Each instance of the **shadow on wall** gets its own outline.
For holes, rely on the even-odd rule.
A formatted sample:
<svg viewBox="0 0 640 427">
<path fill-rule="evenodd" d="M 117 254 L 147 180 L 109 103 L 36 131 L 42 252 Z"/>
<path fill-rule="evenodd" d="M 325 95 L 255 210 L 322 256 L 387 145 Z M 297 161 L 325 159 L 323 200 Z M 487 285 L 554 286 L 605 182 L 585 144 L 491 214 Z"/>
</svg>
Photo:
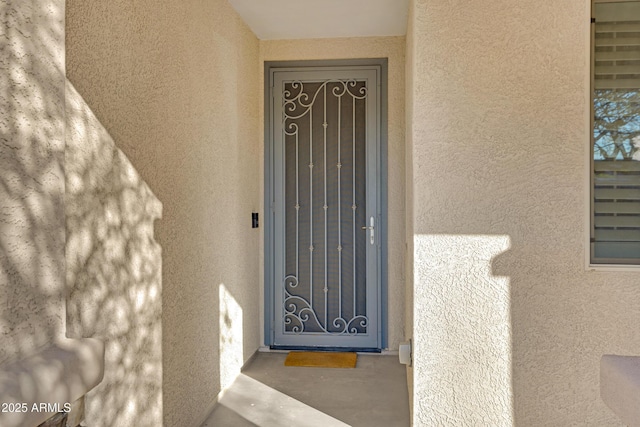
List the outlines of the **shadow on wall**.
<svg viewBox="0 0 640 427">
<path fill-rule="evenodd" d="M 0 26 L 0 398 L 2 403 L 22 403 L 27 410 L 23 412 L 0 411 L 0 426 L 35 425 L 50 416 L 54 406 L 72 402 L 98 382 L 101 377 L 102 346 L 96 340 L 65 340 L 65 292 L 64 151 L 65 147 L 64 0 L 45 0 L 34 2 L 2 0 Z M 34 402 L 49 404 L 44 412 L 32 411 Z"/>
<path fill-rule="evenodd" d="M 40 4 L 4 1 L 2 6 L 3 16 L 0 25 L 0 365 L 23 358 L 49 345 L 64 335 L 64 219 L 63 205 L 64 189 L 64 79 L 63 68 L 64 30 L 64 12 L 54 0 Z"/>
<path fill-rule="evenodd" d="M 109 135 L 71 84 L 66 82 L 66 188 L 65 205 L 67 240 L 66 244 L 67 318 L 67 333 L 71 338 L 94 337 L 105 341 L 105 373 L 103 382 L 89 393 L 86 400 L 86 419 L 92 426 L 118 426 L 155 427 L 162 424 L 162 404 L 161 249 L 154 239 L 154 220 L 161 217 L 162 205 L 136 171 L 124 154 L 117 148 Z"/>
<path fill-rule="evenodd" d="M 544 233 L 537 241 L 516 235 L 512 237 L 513 248 L 497 257 L 493 263 L 494 274 L 509 275 L 511 282 L 509 300 L 511 314 L 512 360 L 512 384 L 516 424 L 531 425 L 543 419 L 546 424 L 568 424 L 571 419 L 589 420 L 590 425 L 618 425 L 615 414 L 607 408 L 600 396 L 600 360 L 603 354 L 637 354 L 638 321 L 640 317 L 638 282 L 628 272 L 628 280 L 623 280 L 622 274 L 613 279 L 610 273 L 590 273 L 585 271 L 582 235 L 561 229 L 562 222 L 555 218 L 547 221 L 557 240 L 550 242 Z"/>
<path fill-rule="evenodd" d="M 87 396 L 87 419 L 92 426 L 157 426 L 162 424 L 161 309 L 161 252 L 153 237 L 153 221 L 161 215 L 161 205 L 70 84 L 65 82 L 65 2 L 61 0 L 30 2 L 19 0 L 3 0 L 0 27 L 0 363 L 3 369 L 38 352 L 37 366 L 45 366 L 43 351 L 65 337 L 65 296 L 67 300 L 67 333 L 71 338 L 94 337 L 104 339 L 106 346 L 105 380 Z M 40 392 L 29 377 L 22 376 L 20 386 L 35 396 Z M 57 380 L 53 380 L 57 390 L 48 397 L 72 395 Z M 56 363 L 47 365 L 55 375 L 63 375 L 64 367 Z M 66 274 L 65 269 L 65 215 L 66 219 Z"/>
</svg>

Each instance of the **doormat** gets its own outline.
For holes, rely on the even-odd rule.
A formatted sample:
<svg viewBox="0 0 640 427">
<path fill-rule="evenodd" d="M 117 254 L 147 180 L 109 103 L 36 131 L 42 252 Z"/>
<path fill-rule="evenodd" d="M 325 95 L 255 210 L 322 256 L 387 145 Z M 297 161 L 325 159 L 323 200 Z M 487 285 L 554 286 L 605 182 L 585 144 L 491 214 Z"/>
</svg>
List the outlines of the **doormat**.
<svg viewBox="0 0 640 427">
<path fill-rule="evenodd" d="M 345 352 L 340 353 L 336 352 L 290 352 L 287 357 L 284 364 L 286 366 L 309 367 L 334 368 L 355 368 L 357 360 L 357 353 Z"/>
</svg>

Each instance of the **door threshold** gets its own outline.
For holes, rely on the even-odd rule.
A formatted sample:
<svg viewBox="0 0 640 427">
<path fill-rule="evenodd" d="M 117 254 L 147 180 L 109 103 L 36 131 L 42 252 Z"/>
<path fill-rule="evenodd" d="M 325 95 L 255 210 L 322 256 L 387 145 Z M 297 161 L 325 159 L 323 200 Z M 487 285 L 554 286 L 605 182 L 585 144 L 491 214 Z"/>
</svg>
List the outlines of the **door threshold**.
<svg viewBox="0 0 640 427">
<path fill-rule="evenodd" d="M 291 351 L 309 351 L 332 352 L 345 352 L 368 353 L 380 353 L 383 351 L 378 348 L 366 348 L 344 347 L 336 347 L 314 346 L 286 346 L 272 345 L 268 347 L 270 350 Z"/>
</svg>

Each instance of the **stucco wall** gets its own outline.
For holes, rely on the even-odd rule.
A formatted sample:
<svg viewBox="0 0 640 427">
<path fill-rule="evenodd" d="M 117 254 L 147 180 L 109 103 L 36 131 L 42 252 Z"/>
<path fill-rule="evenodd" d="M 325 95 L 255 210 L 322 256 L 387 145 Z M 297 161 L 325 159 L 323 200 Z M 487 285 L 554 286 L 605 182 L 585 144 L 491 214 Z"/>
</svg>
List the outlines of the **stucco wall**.
<svg viewBox="0 0 640 427">
<path fill-rule="evenodd" d="M 154 221 L 160 217 L 162 206 L 124 154 L 118 148 L 73 86 L 67 82 L 66 91 L 65 207 L 66 237 L 67 335 L 73 338 L 91 337 L 98 338 L 105 343 L 105 376 L 99 385 L 85 397 L 85 416 L 92 426 L 142 426 L 154 427 L 162 424 L 162 400 L 161 251 L 154 238 Z"/>
<path fill-rule="evenodd" d="M 388 349 L 397 350 L 399 342 L 404 339 L 405 285 L 404 281 L 405 237 L 404 184 L 405 177 L 404 120 L 404 72 L 405 60 L 404 55 L 405 37 L 364 37 L 359 38 L 310 39 L 296 40 L 268 40 L 260 41 L 260 59 L 259 66 L 261 90 L 264 82 L 264 61 L 289 61 L 367 58 L 388 58 L 388 182 L 388 299 L 387 303 L 388 317 Z M 263 118 L 264 103 L 260 102 L 260 117 Z"/>
<path fill-rule="evenodd" d="M 64 92 L 65 88 L 64 39 L 64 0 L 50 0 L 27 2 L 20 0 L 1 0 L 0 5 L 0 364 L 26 356 L 64 336 Z"/>
<path fill-rule="evenodd" d="M 259 173 L 262 144 L 258 137 L 258 41 L 225 0 L 187 2 L 175 0 L 159 4 L 150 0 L 137 1 L 89 2 L 70 0 L 67 4 L 67 57 L 68 77 L 116 143 L 163 205 L 162 219 L 155 224 L 156 238 L 162 247 L 162 310 L 163 420 L 166 426 L 193 426 L 202 421 L 221 388 L 227 384 L 259 346 L 259 231 L 251 229 L 251 212 L 260 211 L 261 177 Z"/>
<path fill-rule="evenodd" d="M 599 361 L 603 353 L 632 354 L 639 352 L 640 292 L 638 272 L 587 271 L 585 267 L 585 217 L 589 204 L 587 177 L 589 142 L 589 1 L 506 2 L 432 2 L 413 0 L 410 30 L 410 105 L 413 202 L 414 280 L 414 425 L 576 425 L 611 426 L 621 424 L 598 397 Z"/>
</svg>

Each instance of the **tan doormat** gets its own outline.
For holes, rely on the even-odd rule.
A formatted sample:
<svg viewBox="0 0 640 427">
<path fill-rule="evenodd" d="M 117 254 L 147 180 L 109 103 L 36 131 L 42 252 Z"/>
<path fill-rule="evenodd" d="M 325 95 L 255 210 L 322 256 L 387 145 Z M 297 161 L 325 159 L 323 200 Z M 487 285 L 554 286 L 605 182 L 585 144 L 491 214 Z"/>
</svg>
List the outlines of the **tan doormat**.
<svg viewBox="0 0 640 427">
<path fill-rule="evenodd" d="M 345 352 L 340 353 L 332 352 L 290 352 L 285 361 L 285 366 L 311 367 L 334 368 L 355 368 L 357 360 L 357 353 Z"/>
</svg>

